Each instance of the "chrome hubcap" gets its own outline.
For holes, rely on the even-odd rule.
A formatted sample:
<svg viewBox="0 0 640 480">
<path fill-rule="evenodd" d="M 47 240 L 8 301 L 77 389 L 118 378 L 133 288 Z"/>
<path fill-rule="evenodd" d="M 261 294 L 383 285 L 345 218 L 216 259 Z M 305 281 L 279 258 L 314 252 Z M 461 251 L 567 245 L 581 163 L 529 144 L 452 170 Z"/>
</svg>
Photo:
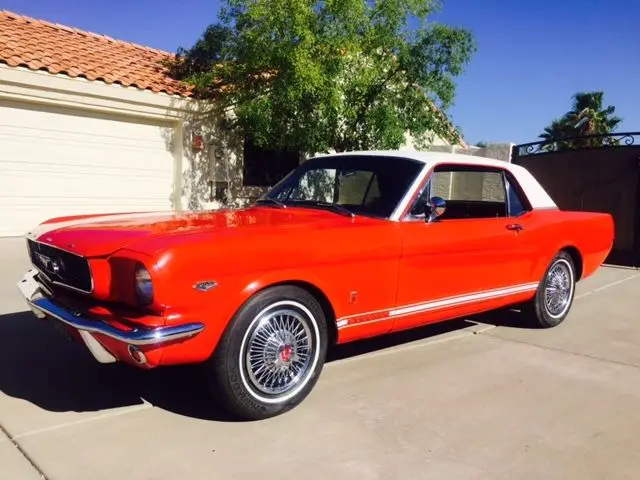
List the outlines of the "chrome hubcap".
<svg viewBox="0 0 640 480">
<path fill-rule="evenodd" d="M 309 322 L 302 313 L 289 308 L 267 312 L 255 323 L 255 327 L 249 336 L 245 359 L 246 367 L 251 384 L 261 392 L 273 395 L 279 395 L 292 389 L 309 375 L 312 356 L 311 332 Z"/>
<path fill-rule="evenodd" d="M 559 316 L 564 313 L 571 299 L 572 285 L 572 275 L 568 266 L 562 262 L 558 262 L 550 269 L 547 275 L 544 300 L 546 308 L 549 314 L 553 316 Z"/>
</svg>

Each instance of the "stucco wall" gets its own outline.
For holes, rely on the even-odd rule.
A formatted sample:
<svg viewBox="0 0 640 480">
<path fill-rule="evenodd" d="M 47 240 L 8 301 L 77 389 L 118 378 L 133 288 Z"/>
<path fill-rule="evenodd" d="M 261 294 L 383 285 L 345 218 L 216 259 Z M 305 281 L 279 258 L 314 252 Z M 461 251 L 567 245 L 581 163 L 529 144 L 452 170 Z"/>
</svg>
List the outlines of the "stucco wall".
<svg viewBox="0 0 640 480">
<path fill-rule="evenodd" d="M 182 204 L 186 210 L 216 209 L 226 207 L 241 207 L 248 204 L 267 190 L 260 187 L 248 187 L 243 185 L 243 157 L 244 143 L 242 138 L 222 126 L 223 112 L 212 110 L 202 114 L 193 113 L 186 116 L 183 126 L 183 162 Z M 199 137 L 203 140 L 199 147 L 195 139 Z"/>
<path fill-rule="evenodd" d="M 212 110 L 204 114 L 194 112 L 185 116 L 183 131 L 183 168 L 182 203 L 185 209 L 190 210 L 215 209 L 225 207 L 241 207 L 247 205 L 268 190 L 268 187 L 248 187 L 243 185 L 243 140 L 236 135 L 220 127 L 222 112 Z M 217 182 L 226 182 L 228 186 L 227 194 L 223 200 L 213 199 Z M 416 150 L 416 143 L 411 136 L 407 134 L 405 143 L 399 150 Z M 193 135 L 202 135 L 203 145 L 201 149 L 193 149 Z M 446 141 L 434 136 L 430 138 L 433 146 L 447 147 Z"/>
<path fill-rule="evenodd" d="M 429 151 L 437 151 L 451 153 L 459 153 L 468 155 L 485 157 L 510 162 L 511 160 L 511 152 L 514 144 L 508 143 L 498 143 L 494 144 L 490 144 L 485 147 L 481 147 L 471 146 L 467 149 L 457 146 L 434 144 L 429 148 Z"/>
<path fill-rule="evenodd" d="M 184 130 L 182 203 L 185 209 L 190 210 L 215 209 L 227 206 L 240 207 L 247 205 L 269 189 L 265 187 L 248 187 L 243 185 L 243 141 L 230 132 L 215 126 L 220 124 L 220 112 L 212 112 L 204 116 L 191 116 L 184 122 Z M 504 196 L 503 184 L 495 175 L 455 176 L 449 182 L 440 179 L 435 191 L 443 190 L 438 195 L 448 198 L 482 198 L 486 200 L 502 200 Z M 512 143 L 493 144 L 480 148 L 473 146 L 467 149 L 447 144 L 444 140 L 434 136 L 431 144 L 424 150 L 452 153 L 460 153 L 497 159 L 510 162 Z M 229 186 L 223 199 L 214 199 L 216 185 L 225 184 Z M 197 150 L 192 148 L 193 133 L 203 136 L 203 149 Z M 410 135 L 406 135 L 406 143 L 398 150 L 417 150 L 417 146 Z"/>
<path fill-rule="evenodd" d="M 477 156 L 492 158 L 504 161 L 511 162 L 511 157 L 512 147 L 515 145 L 511 143 L 497 143 L 495 144 L 489 144 L 485 147 L 481 147 L 476 149 L 472 149 L 472 155 Z"/>
</svg>

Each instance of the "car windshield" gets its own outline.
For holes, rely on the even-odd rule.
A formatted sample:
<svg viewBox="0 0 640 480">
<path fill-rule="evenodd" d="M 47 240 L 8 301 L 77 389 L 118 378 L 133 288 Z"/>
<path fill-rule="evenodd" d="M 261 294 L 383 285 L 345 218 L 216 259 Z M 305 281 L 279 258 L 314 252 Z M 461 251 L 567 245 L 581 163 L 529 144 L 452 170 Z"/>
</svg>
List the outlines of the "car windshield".
<svg viewBox="0 0 640 480">
<path fill-rule="evenodd" d="M 283 179 L 257 202 L 264 204 L 270 204 L 276 207 L 297 206 L 328 209 L 337 213 L 350 215 L 355 214 L 383 218 L 389 217 L 397 206 L 423 167 L 421 163 L 413 160 L 397 157 L 371 156 L 360 155 L 348 156 L 336 156 L 316 157 L 305 162 Z"/>
</svg>

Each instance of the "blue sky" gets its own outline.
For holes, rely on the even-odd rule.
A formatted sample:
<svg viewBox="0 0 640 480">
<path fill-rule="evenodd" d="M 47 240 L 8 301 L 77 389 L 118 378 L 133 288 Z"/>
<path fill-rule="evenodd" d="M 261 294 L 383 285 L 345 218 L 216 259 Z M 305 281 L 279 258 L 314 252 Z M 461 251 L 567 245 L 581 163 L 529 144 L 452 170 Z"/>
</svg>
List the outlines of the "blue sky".
<svg viewBox="0 0 640 480">
<path fill-rule="evenodd" d="M 468 142 L 489 141 L 522 143 L 532 141 L 553 118 L 561 115 L 569 108 L 571 95 L 579 91 L 604 90 L 606 103 L 616 105 L 618 115 L 624 119 L 619 131 L 640 131 L 640 0 L 443 0 L 443 9 L 434 19 L 455 26 L 463 26 L 473 31 L 479 47 L 466 72 L 459 80 L 456 102 L 449 112 L 455 124 L 460 126 Z M 98 1 L 62 0 L 0 0 L 0 8 L 150 46 L 173 51 L 179 46 L 190 46 L 209 23 L 215 22 L 219 2 L 211 0 Z"/>
</svg>

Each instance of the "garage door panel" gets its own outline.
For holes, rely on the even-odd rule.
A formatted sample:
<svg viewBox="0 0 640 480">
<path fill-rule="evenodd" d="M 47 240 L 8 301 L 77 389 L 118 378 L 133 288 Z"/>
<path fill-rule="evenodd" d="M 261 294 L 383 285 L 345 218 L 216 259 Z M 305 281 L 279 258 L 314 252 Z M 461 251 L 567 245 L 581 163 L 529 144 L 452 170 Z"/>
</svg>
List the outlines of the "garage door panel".
<svg viewBox="0 0 640 480">
<path fill-rule="evenodd" d="M 0 166 L 3 172 L 3 176 L 8 178 L 12 176 L 19 178 L 49 177 L 55 175 L 69 178 L 73 180 L 79 177 L 83 178 L 88 175 L 110 177 L 114 176 L 122 179 L 132 178 L 156 180 L 165 180 L 168 175 L 172 175 L 173 170 L 149 167 L 150 168 L 129 168 L 126 162 L 119 163 L 119 165 L 104 165 L 94 160 L 87 165 L 80 162 L 76 164 L 67 164 L 48 162 L 0 162 Z M 122 173 L 126 169 L 126 175 Z"/>
<path fill-rule="evenodd" d="M 83 113 L 66 109 L 48 109 L 31 106 L 20 108 L 12 103 L 0 103 L 0 236 L 24 234 L 28 229 L 49 218 L 64 215 L 137 211 L 168 210 L 172 208 L 174 160 L 170 145 L 173 129 L 171 125 L 131 120 L 113 116 Z"/>
<path fill-rule="evenodd" d="M 121 140 L 130 139 L 141 139 L 149 142 L 149 131 L 154 135 L 159 135 L 170 132 L 171 127 L 165 124 L 164 129 L 158 129 L 158 123 L 153 121 L 137 118 L 75 110 L 63 107 L 55 107 L 33 104 L 19 104 L 15 102 L 2 102 L 3 114 L 0 124 L 26 131 L 36 131 L 40 134 L 54 133 L 54 137 L 60 135 L 74 135 L 99 136 L 104 139 L 117 138 Z M 105 128 L 104 120 L 111 121 L 118 121 Z M 34 123 L 35 116 L 39 120 Z M 76 121 L 80 118 L 81 122 Z"/>
<path fill-rule="evenodd" d="M 165 139 L 163 135 L 158 135 L 153 139 L 141 139 L 122 137 L 111 137 L 97 132 L 92 135 L 73 135 L 66 132 L 61 132 L 56 136 L 56 132 L 44 131 L 39 131 L 36 129 L 25 127 L 20 127 L 16 128 L 0 124 L 4 131 L 0 136 L 0 141 L 6 141 L 18 143 L 28 142 L 58 145 L 62 147 L 73 148 L 78 148 L 79 146 L 96 147 L 120 151 L 126 149 L 134 152 L 138 150 L 167 150 L 170 146 L 169 139 Z"/>
<path fill-rule="evenodd" d="M 75 163 L 82 160 L 91 161 L 97 161 L 107 159 L 117 162 L 129 158 L 133 158 L 152 163 L 148 155 L 163 155 L 171 153 L 166 145 L 156 145 L 152 148 L 137 147 L 124 145 L 120 146 L 94 142 L 65 143 L 61 141 L 49 140 L 45 141 L 39 138 L 30 139 L 25 137 L 17 138 L 11 138 L 1 135 L 0 140 L 7 154 L 6 161 L 26 159 L 31 161 L 53 159 Z M 37 155 L 46 149 L 48 156 L 44 159 Z M 25 149 L 28 144 L 29 148 Z"/>
<path fill-rule="evenodd" d="M 68 185 L 62 182 L 58 185 L 49 185 L 50 188 L 58 187 L 67 191 L 53 197 L 46 195 L 47 189 L 43 188 L 39 189 L 37 185 L 30 186 L 22 191 L 15 187 L 8 189 L 8 193 L 0 197 L 0 206 L 7 205 L 34 204 L 35 201 L 39 201 L 43 205 L 47 204 L 68 203 L 72 202 L 77 203 L 80 201 L 99 199 L 104 203 L 113 205 L 130 203 L 134 201 L 143 201 L 156 204 L 165 202 L 170 195 L 169 193 L 158 190 L 154 192 L 135 193 L 125 189 L 124 186 L 116 190 L 104 189 L 91 189 Z M 114 199 L 115 195 L 119 199 Z"/>
<path fill-rule="evenodd" d="M 48 201 L 55 201 L 59 198 L 67 198 L 79 196 L 92 197 L 99 197 L 110 200 L 114 203 L 121 203 L 121 198 L 137 198 L 155 200 L 168 197 L 171 193 L 170 189 L 171 184 L 158 183 L 160 179 L 152 178 L 112 177 L 96 176 L 104 180 L 101 182 L 85 182 L 83 176 L 61 175 L 49 175 L 45 177 L 37 177 L 25 175 L 9 176 L 2 181 L 2 194 L 0 198 L 0 205 L 5 200 L 12 200 L 19 202 L 30 197 L 37 197 L 44 198 Z M 51 195 L 51 190 L 57 190 L 56 195 Z"/>
</svg>

